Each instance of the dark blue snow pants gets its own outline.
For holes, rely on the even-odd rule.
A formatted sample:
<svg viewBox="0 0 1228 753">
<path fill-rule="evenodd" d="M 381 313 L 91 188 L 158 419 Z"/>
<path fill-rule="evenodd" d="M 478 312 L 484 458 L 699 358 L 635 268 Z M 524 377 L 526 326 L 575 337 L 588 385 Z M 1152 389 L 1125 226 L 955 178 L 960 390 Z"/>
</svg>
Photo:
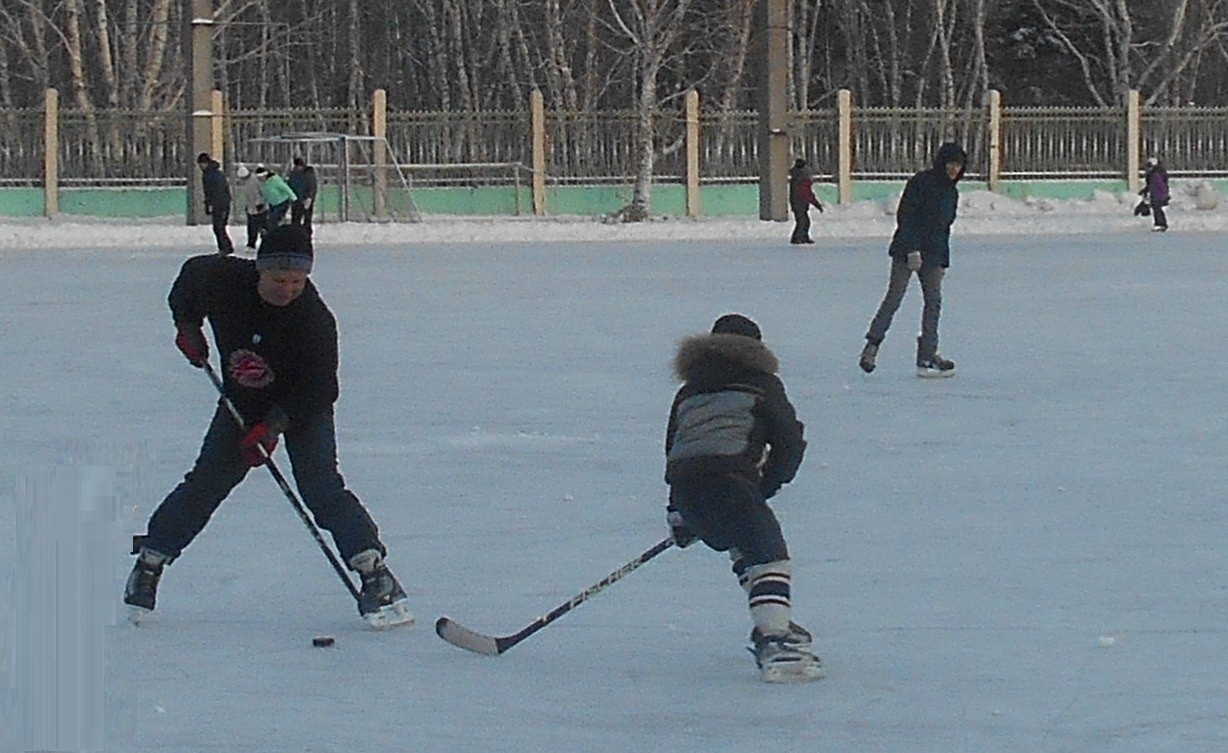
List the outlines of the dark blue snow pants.
<svg viewBox="0 0 1228 753">
<path fill-rule="evenodd" d="M 337 464 L 334 417 L 331 407 L 325 411 L 292 421 L 283 437 L 292 466 L 293 476 L 304 504 L 311 512 L 319 527 L 331 533 L 343 560 L 348 561 L 356 553 L 373 548 L 386 553 L 379 539 L 377 527 L 368 512 L 355 495 L 347 489 Z M 220 504 L 251 469 L 238 446 L 243 433 L 224 406 L 218 404 L 194 466 L 154 512 L 149 522 L 145 546 L 175 558 L 199 534 Z"/>
</svg>

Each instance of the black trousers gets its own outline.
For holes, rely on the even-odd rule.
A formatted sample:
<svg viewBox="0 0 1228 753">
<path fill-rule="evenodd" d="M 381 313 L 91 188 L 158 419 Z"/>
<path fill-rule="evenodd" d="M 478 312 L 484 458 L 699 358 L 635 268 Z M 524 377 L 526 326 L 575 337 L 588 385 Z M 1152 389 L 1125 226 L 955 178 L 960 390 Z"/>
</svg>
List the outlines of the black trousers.
<svg viewBox="0 0 1228 753">
<path fill-rule="evenodd" d="M 670 505 L 682 515 L 688 528 L 716 552 L 736 549 L 740 556 L 733 566 L 740 573 L 751 566 L 788 559 L 788 550 L 777 518 L 766 502 L 757 485 L 740 476 L 730 475 L 701 480 L 674 482 L 670 490 Z"/>
<path fill-rule="evenodd" d="M 228 234 L 227 227 L 229 216 L 229 208 L 212 208 L 211 219 L 211 225 L 216 241 L 219 254 L 226 255 L 233 253 L 233 244 Z"/>
<path fill-rule="evenodd" d="M 312 231 L 312 220 L 314 209 L 314 200 L 311 206 L 304 206 L 303 201 L 295 201 L 291 207 L 291 224 L 297 226 L 302 226 L 310 235 Z"/>
<path fill-rule="evenodd" d="M 811 223 L 808 206 L 799 208 L 795 206 L 791 208 L 795 219 L 795 225 L 790 242 L 794 244 L 811 243 L 810 233 Z"/>
<path fill-rule="evenodd" d="M 247 248 L 255 248 L 258 240 L 263 236 L 267 220 L 267 211 L 258 213 L 247 215 Z"/>
</svg>

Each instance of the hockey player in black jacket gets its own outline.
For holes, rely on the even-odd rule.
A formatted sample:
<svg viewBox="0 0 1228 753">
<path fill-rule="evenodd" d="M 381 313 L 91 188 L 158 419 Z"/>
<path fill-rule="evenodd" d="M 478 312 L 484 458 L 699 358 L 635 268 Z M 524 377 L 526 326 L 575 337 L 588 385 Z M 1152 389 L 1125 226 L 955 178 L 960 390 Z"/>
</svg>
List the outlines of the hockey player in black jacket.
<svg viewBox="0 0 1228 753">
<path fill-rule="evenodd" d="M 362 576 L 359 612 L 374 628 L 412 622 L 403 590 L 383 561 L 386 554 L 375 523 L 357 497 L 347 489 L 337 463 L 333 405 L 339 396 L 337 322 L 309 278 L 313 260 L 311 241 L 302 228 L 284 226 L 268 231 L 254 261 L 228 256 L 198 256 L 185 261 L 167 299 L 177 331 L 175 345 L 192 365 L 202 368 L 210 355 L 202 324 L 208 319 L 220 357 L 225 392 L 245 419 L 241 428 L 219 400 L 194 467 L 151 515 L 143 547 L 126 585 L 124 602 L 137 610 L 153 610 L 163 567 L 176 559 L 204 527 L 220 504 L 252 468 L 263 464 L 283 435 L 298 490 L 320 527 L 330 532 L 343 559 Z"/>
<path fill-rule="evenodd" d="M 729 551 L 740 584 L 746 592 L 754 626 L 750 646 L 767 681 L 794 681 L 815 679 L 823 673 L 818 659 L 810 652 L 811 635 L 791 620 L 791 563 L 777 517 L 765 502 L 796 475 L 805 451 L 804 430 L 777 374 L 778 359 L 762 342 L 758 325 L 741 314 L 728 314 L 715 321 L 711 333 L 686 337 L 680 344 L 672 366 L 683 383 L 673 402 L 666 434 L 666 481 L 671 488 L 667 519 L 676 544 L 683 548 L 697 538 L 716 551 Z"/>
</svg>

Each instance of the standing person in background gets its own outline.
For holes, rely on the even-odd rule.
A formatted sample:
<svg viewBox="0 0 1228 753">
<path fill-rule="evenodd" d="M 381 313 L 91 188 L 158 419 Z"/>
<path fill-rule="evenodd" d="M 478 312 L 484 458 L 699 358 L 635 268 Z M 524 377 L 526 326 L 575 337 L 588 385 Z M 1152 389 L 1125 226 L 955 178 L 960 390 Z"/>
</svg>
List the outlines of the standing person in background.
<svg viewBox="0 0 1228 753">
<path fill-rule="evenodd" d="M 294 157 L 293 166 L 288 177 L 288 184 L 297 196 L 291 208 L 291 225 L 302 226 L 309 236 L 312 232 L 312 220 L 318 184 L 314 167 L 307 165 L 303 157 Z"/>
<path fill-rule="evenodd" d="M 246 214 L 246 248 L 255 251 L 257 242 L 263 236 L 266 223 L 268 207 L 262 195 L 259 182 L 246 166 L 240 165 L 236 172 L 236 184 Z"/>
<path fill-rule="evenodd" d="M 241 427 L 222 400 L 218 400 L 194 466 L 154 511 L 123 595 L 134 617 L 154 611 L 160 576 L 204 528 L 220 504 L 254 467 L 264 465 L 283 436 L 297 487 L 318 525 L 331 533 L 343 560 L 362 577 L 357 607 L 362 617 L 376 629 L 413 622 L 403 589 L 384 562 L 386 550 L 373 519 L 338 471 L 334 408 L 338 397 L 338 336 L 335 318 L 309 278 L 313 264 L 312 242 L 300 228 L 272 227 L 261 243 L 255 261 L 235 257 L 199 256 L 186 260 L 167 297 L 176 331 L 175 345 L 191 365 L 202 369 L 209 360 L 209 345 L 202 328 L 208 319 L 219 355 L 225 394 L 244 418 Z M 277 550 L 276 536 L 268 535 L 255 553 L 258 564 Z M 282 585 L 265 576 L 265 585 L 283 599 Z"/>
<path fill-rule="evenodd" d="M 266 222 L 266 230 L 272 230 L 282 223 L 291 205 L 297 197 L 284 178 L 266 167 L 262 166 L 256 170 L 256 176 L 259 182 L 261 193 L 269 207 Z"/>
<path fill-rule="evenodd" d="M 913 272 L 918 276 L 924 298 L 920 335 L 917 341 L 916 367 L 918 376 L 954 376 L 954 363 L 938 354 L 938 326 L 941 307 L 942 282 L 950 259 L 950 229 L 956 217 L 959 197 L 957 184 L 964 174 L 967 158 L 965 150 L 956 143 L 949 142 L 940 146 L 931 167 L 915 174 L 906 184 L 897 211 L 897 227 L 888 251 L 891 261 L 889 284 L 883 300 L 869 327 L 859 363 L 863 371 L 870 374 L 875 368 L 879 347 L 906 292 Z"/>
<path fill-rule="evenodd" d="M 212 228 L 220 255 L 231 255 L 234 249 L 227 230 L 231 201 L 231 195 L 228 183 L 219 163 L 206 152 L 201 152 L 197 158 L 197 164 L 202 173 L 202 186 L 204 197 L 204 209 L 206 214 L 210 216 Z"/>
<path fill-rule="evenodd" d="M 1169 182 L 1166 170 L 1158 158 L 1152 157 L 1147 160 L 1147 169 L 1144 179 L 1144 186 L 1140 193 L 1147 201 L 1150 206 L 1154 222 L 1152 230 L 1156 232 L 1165 232 L 1168 228 L 1166 214 L 1163 208 L 1169 204 L 1170 200 Z"/>
<path fill-rule="evenodd" d="M 813 192 L 813 178 L 808 169 L 806 160 L 798 158 L 790 170 L 789 179 L 790 207 L 795 218 L 795 225 L 790 242 L 794 244 L 810 244 L 814 242 L 810 236 L 811 221 L 809 215 L 809 209 L 812 205 L 822 213 L 824 208 Z"/>
<path fill-rule="evenodd" d="M 759 325 L 741 314 L 726 314 L 715 321 L 709 334 L 698 334 L 682 339 L 673 361 L 674 374 L 684 382 L 673 400 L 666 433 L 666 481 L 670 488 L 666 519 L 676 546 L 685 547 L 697 538 L 716 551 L 729 551 L 734 572 L 747 597 L 753 628 L 750 648 L 766 682 L 788 682 L 818 679 L 823 673 L 820 661 L 811 651 L 812 635 L 791 620 L 791 561 L 779 522 L 767 502 L 785 484 L 793 480 L 805 453 L 804 429 L 778 375 L 778 357 L 763 343 Z"/>
</svg>

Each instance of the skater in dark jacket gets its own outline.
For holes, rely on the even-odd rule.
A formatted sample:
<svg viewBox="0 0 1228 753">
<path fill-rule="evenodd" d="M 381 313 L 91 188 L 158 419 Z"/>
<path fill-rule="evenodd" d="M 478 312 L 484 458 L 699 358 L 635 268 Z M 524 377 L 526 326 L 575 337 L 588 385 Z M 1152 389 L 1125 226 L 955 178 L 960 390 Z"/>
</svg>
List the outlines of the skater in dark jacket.
<svg viewBox="0 0 1228 753">
<path fill-rule="evenodd" d="M 683 548 L 697 538 L 716 551 L 729 551 L 734 571 L 747 595 L 754 628 L 751 636 L 752 648 L 765 680 L 774 681 L 814 679 L 822 674 L 819 661 L 810 651 L 811 635 L 791 620 L 791 562 L 778 520 L 766 501 L 795 476 L 805 452 L 804 430 L 777 374 L 778 360 L 762 341 L 759 327 L 744 315 L 730 314 L 718 318 L 710 333 L 690 336 L 681 341 L 672 367 L 683 383 L 673 400 L 666 433 L 666 482 L 671 486 L 666 517 L 676 544 Z"/>
<path fill-rule="evenodd" d="M 938 326 L 941 307 L 942 282 L 950 262 L 950 229 L 956 217 L 959 197 L 957 185 L 964 173 L 967 160 L 966 152 L 957 143 L 945 143 L 940 147 L 930 168 L 914 175 L 906 184 L 897 211 L 897 227 L 888 250 L 891 264 L 888 288 L 883 300 L 869 327 L 859 366 L 867 373 L 874 371 L 879 347 L 902 301 L 913 273 L 919 277 L 923 296 L 921 334 L 917 341 L 916 365 L 918 376 L 949 376 L 954 374 L 954 363 L 938 354 Z"/>
<path fill-rule="evenodd" d="M 308 165 L 302 157 L 295 157 L 287 179 L 288 184 L 295 194 L 296 198 L 291 207 L 291 224 L 304 227 L 308 234 L 312 234 L 312 220 L 314 212 L 314 204 L 318 186 L 317 178 L 314 167 Z"/>
<path fill-rule="evenodd" d="M 339 395 L 336 321 L 309 278 L 314 256 L 310 240 L 301 229 L 287 226 L 268 230 L 254 261 L 234 257 L 198 256 L 185 261 L 167 299 L 177 331 L 175 345 L 192 365 L 203 368 L 210 356 L 202 325 L 209 320 L 219 354 L 225 392 L 244 418 L 242 427 L 219 400 L 193 468 L 152 514 L 144 542 L 125 589 L 124 602 L 138 610 L 153 610 L 162 567 L 173 562 L 201 531 L 219 505 L 252 468 L 263 465 L 283 435 L 298 490 L 318 525 L 331 533 L 343 560 L 362 576 L 359 613 L 376 628 L 411 621 L 404 592 L 383 561 L 386 551 L 374 522 L 357 497 L 347 489 L 337 465 L 333 406 Z"/>
<path fill-rule="evenodd" d="M 233 253 L 233 244 L 228 234 L 227 227 L 231 205 L 231 194 L 227 180 L 221 169 L 220 163 L 210 157 L 209 153 L 201 152 L 197 158 L 197 163 L 202 173 L 202 185 L 205 213 L 210 216 L 212 229 L 215 236 L 219 254 L 228 255 Z"/>
<path fill-rule="evenodd" d="M 1153 231 L 1163 232 L 1168 229 L 1167 217 L 1164 208 L 1170 203 L 1170 194 L 1168 176 L 1163 164 L 1157 158 L 1153 157 L 1147 161 L 1147 169 L 1144 179 L 1144 187 L 1140 192 L 1150 207 L 1153 218 Z"/>
<path fill-rule="evenodd" d="M 812 205 L 822 213 L 824 208 L 813 192 L 813 178 L 804 159 L 797 159 L 790 171 L 790 206 L 795 219 L 795 225 L 790 242 L 794 244 L 810 244 L 814 242 L 810 236 L 811 221 L 809 215 L 809 209 Z"/>
</svg>

